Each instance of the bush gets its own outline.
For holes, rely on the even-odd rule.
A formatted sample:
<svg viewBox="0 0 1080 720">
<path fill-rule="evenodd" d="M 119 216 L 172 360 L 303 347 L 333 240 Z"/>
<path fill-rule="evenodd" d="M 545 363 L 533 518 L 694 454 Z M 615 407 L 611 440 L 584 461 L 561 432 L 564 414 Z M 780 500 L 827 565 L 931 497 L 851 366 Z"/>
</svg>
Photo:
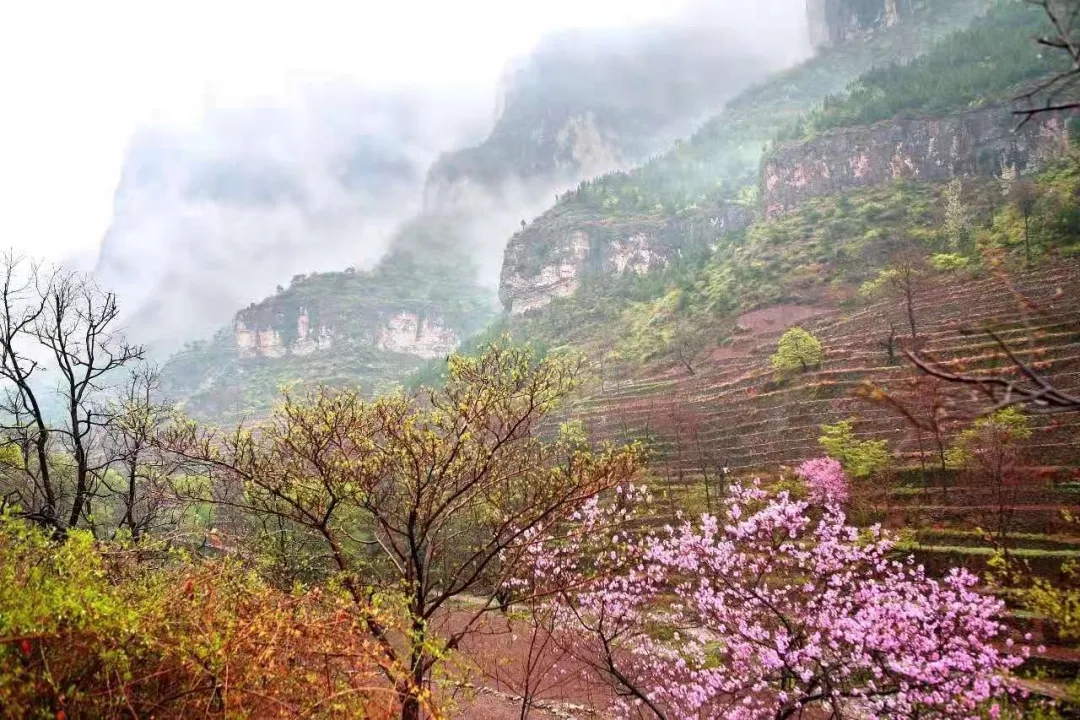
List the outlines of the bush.
<svg viewBox="0 0 1080 720">
<path fill-rule="evenodd" d="M 890 461 L 887 441 L 883 440 L 872 441 L 868 440 L 862 441 L 855 437 L 853 428 L 854 418 L 831 425 L 823 424 L 821 428 L 823 434 L 819 439 L 820 444 L 830 456 L 838 460 L 849 474 L 857 478 L 867 478 L 885 469 Z"/>
<path fill-rule="evenodd" d="M 119 545 L 99 549 L 89 532 L 74 529 L 64 543 L 55 543 L 39 530 L 0 515 L 0 717 L 29 718 L 211 717 L 216 718 L 352 717 L 385 718 L 394 714 L 394 697 L 382 672 L 376 646 L 360 614 L 329 592 L 284 592 L 274 589 L 234 561 L 192 562 L 177 557 L 158 567 L 138 558 L 154 555 L 141 545 L 138 553 Z"/>
<path fill-rule="evenodd" d="M 824 358 L 824 352 L 820 341 L 807 331 L 799 327 L 794 327 L 785 332 L 778 343 L 777 351 L 771 358 L 772 368 L 781 376 L 786 376 L 799 371 L 806 371 L 820 366 Z"/>
</svg>

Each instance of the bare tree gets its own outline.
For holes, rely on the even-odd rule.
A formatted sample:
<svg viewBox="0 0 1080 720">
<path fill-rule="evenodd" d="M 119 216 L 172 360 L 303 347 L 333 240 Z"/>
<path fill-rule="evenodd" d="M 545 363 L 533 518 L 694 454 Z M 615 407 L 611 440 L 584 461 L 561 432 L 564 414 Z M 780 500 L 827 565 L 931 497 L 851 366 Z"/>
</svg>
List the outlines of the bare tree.
<svg viewBox="0 0 1080 720">
<path fill-rule="evenodd" d="M 101 402 L 112 373 L 143 356 L 142 348 L 128 344 L 117 330 L 118 306 L 114 294 L 101 291 L 88 277 L 29 263 L 9 254 L 0 263 L 0 377 L 9 382 L 0 406 L 6 442 L 18 444 L 23 455 L 24 488 L 18 500 L 26 517 L 62 533 L 87 517 L 97 471 L 101 469 L 93 455 L 94 444 L 109 418 Z M 70 467 L 66 472 L 54 462 L 60 452 L 70 456 Z M 49 388 L 42 376 L 49 372 L 56 374 L 55 387 Z"/>
<path fill-rule="evenodd" d="M 1080 107 L 1080 101 L 1073 99 L 1076 81 L 1080 74 L 1080 28 L 1077 23 L 1080 12 L 1080 0 L 1024 0 L 1029 4 L 1042 9 L 1050 22 L 1050 30 L 1034 39 L 1039 45 L 1061 52 L 1068 58 L 1069 67 L 1039 83 L 1015 99 L 1026 106 L 1013 112 L 1023 118 L 1021 124 L 1042 113 L 1071 110 Z"/>
<path fill-rule="evenodd" d="M 37 293 L 43 300 L 44 311 L 38 315 L 33 331 L 39 344 L 49 350 L 61 377 L 56 388 L 64 407 L 64 421 L 54 429 L 64 448 L 71 453 L 74 465 L 74 491 L 66 525 L 73 527 L 78 524 L 92 495 L 92 483 L 95 471 L 91 454 L 96 433 L 110 423 L 110 415 L 100 400 L 112 372 L 143 358 L 143 347 L 128 344 L 117 328 L 119 308 L 115 294 L 100 290 L 90 278 L 74 273 L 58 271 L 37 279 Z"/>
<path fill-rule="evenodd" d="M 918 334 L 916 316 L 916 296 L 926 281 L 927 271 L 925 258 L 918 248 L 913 245 L 901 242 L 901 247 L 892 256 L 889 262 L 873 281 L 866 283 L 860 291 L 865 295 L 871 296 L 883 294 L 900 302 L 903 306 L 913 346 L 918 345 Z"/>
<path fill-rule="evenodd" d="M 169 480 L 182 465 L 176 457 L 159 451 L 154 440 L 174 418 L 169 403 L 160 400 L 161 375 L 157 367 L 141 364 L 131 369 L 126 382 L 108 409 L 109 423 L 103 450 L 107 463 L 100 480 L 112 499 L 119 503 L 117 529 L 127 530 L 134 542 L 138 542 L 147 534 L 160 526 L 169 501 Z"/>
<path fill-rule="evenodd" d="M 987 413 L 1013 406 L 1019 406 L 1034 414 L 1051 414 L 1080 411 L 1080 398 L 1058 388 L 1047 378 L 1029 364 L 1021 361 L 997 333 L 987 329 L 986 334 L 993 339 L 1020 377 L 1015 379 L 997 374 L 983 375 L 959 372 L 923 353 L 904 351 L 912 363 L 925 373 L 943 380 L 973 387 L 985 395 L 993 405 Z"/>
<path fill-rule="evenodd" d="M 50 428 L 46 421 L 37 381 L 44 369 L 39 358 L 32 356 L 34 335 L 39 319 L 45 312 L 46 299 L 37 293 L 36 277 L 41 270 L 37 264 L 28 264 L 12 254 L 6 254 L 2 261 L 3 282 L 0 293 L 0 375 L 10 383 L 0 410 L 5 416 L 3 429 L 9 441 L 17 443 L 22 451 L 28 488 L 16 488 L 17 500 L 27 517 L 58 530 L 62 529 L 59 513 L 59 490 L 50 472 L 49 455 Z"/>
<path fill-rule="evenodd" d="M 670 347 L 676 359 L 691 375 L 695 374 L 694 366 L 707 347 L 707 341 L 700 332 L 695 332 L 695 328 L 686 319 L 677 319 L 675 325 L 670 342 Z"/>
</svg>

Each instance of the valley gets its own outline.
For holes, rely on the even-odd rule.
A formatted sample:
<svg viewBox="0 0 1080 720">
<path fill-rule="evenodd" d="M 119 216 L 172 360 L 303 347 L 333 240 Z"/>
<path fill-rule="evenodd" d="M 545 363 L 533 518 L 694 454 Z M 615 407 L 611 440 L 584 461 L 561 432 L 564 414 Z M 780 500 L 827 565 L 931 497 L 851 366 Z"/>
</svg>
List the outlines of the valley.
<svg viewBox="0 0 1080 720">
<path fill-rule="evenodd" d="M 132 143 L 95 275 L 55 272 L 8 257 L 0 290 L 0 417 L 0 717 L 535 718 L 903 718 L 1059 720 L 1080 715 L 1080 131 L 1075 0 L 798 0 L 798 20 L 769 40 L 764 15 L 723 25 L 704 4 L 676 22 L 552 31 L 504 69 L 490 123 L 460 111 L 437 133 L 438 98 L 363 92 L 343 84 L 304 100 L 307 136 L 276 111 L 223 112 L 198 133 L 140 133 Z M 266 134 L 235 139 L 249 115 Z"/>
</svg>

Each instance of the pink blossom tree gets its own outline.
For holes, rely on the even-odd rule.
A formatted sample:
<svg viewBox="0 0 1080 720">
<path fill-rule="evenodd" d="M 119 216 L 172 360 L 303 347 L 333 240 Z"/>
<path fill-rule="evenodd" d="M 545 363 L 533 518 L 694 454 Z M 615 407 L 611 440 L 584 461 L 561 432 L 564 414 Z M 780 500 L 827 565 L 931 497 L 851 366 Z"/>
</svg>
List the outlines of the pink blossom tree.
<svg viewBox="0 0 1080 720">
<path fill-rule="evenodd" d="M 810 492 L 811 501 L 817 504 L 830 504 L 843 505 L 849 499 L 849 481 L 840 462 L 830 457 L 822 457 L 805 461 L 796 469 L 796 475 L 805 482 Z"/>
<path fill-rule="evenodd" d="M 671 720 L 714 718 L 741 720 L 796 717 L 815 709 L 833 718 L 848 717 L 855 707 L 865 716 L 884 718 L 977 718 L 981 710 L 1007 692 L 1007 674 L 1025 655 L 1003 637 L 1002 602 L 975 592 L 976 577 L 957 569 L 941 579 L 931 579 L 914 562 L 891 559 L 892 541 L 877 527 L 861 531 L 845 524 L 843 512 L 832 502 L 819 513 L 808 513 L 809 503 L 792 500 L 786 493 L 771 495 L 756 485 L 733 486 L 720 518 L 710 516 L 659 533 L 635 532 L 626 505 L 641 500 L 641 490 L 623 493 L 607 509 L 594 501 L 583 508 L 575 531 L 537 541 L 532 552 L 532 576 L 522 579 L 534 596 L 548 595 L 556 622 L 552 629 L 566 649 L 613 685 L 619 698 L 616 710 L 621 717 L 651 716 Z"/>
</svg>

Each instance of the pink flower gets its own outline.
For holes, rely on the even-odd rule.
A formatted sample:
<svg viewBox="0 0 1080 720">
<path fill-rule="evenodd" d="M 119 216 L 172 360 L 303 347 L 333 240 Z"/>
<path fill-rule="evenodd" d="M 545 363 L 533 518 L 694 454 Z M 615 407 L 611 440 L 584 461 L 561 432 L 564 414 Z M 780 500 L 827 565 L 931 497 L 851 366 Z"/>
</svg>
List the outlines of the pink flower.
<svg viewBox="0 0 1080 720">
<path fill-rule="evenodd" d="M 733 485 L 719 515 L 654 533 L 633 518 L 646 515 L 647 502 L 637 499 L 636 513 L 612 506 L 594 506 L 568 537 L 564 529 L 529 547 L 534 567 L 526 582 L 549 602 L 554 632 L 595 668 L 616 668 L 608 677 L 624 698 L 636 697 L 673 719 L 719 718 L 741 720 L 789 716 L 806 706 L 847 717 L 852 702 L 874 717 L 978 717 L 980 708 L 1008 692 L 1004 676 L 1021 662 L 1022 652 L 1003 645 L 1002 601 L 978 593 L 976 576 L 957 568 L 941 579 L 928 578 L 920 565 L 892 558 L 892 540 L 877 527 L 867 536 L 847 524 L 837 498 L 847 483 L 834 460 L 822 459 L 805 462 L 798 470 L 825 500 L 823 512 L 807 514 L 809 503 L 792 500 L 786 493 L 771 495 L 756 485 Z M 629 700 L 614 709 L 623 717 L 638 717 L 640 708 Z"/>
<path fill-rule="evenodd" d="M 816 504 L 833 504 L 842 505 L 847 501 L 849 494 L 849 481 L 840 463 L 834 459 L 826 457 L 804 461 L 796 470 L 796 475 L 806 483 L 810 491 L 811 500 Z"/>
</svg>

